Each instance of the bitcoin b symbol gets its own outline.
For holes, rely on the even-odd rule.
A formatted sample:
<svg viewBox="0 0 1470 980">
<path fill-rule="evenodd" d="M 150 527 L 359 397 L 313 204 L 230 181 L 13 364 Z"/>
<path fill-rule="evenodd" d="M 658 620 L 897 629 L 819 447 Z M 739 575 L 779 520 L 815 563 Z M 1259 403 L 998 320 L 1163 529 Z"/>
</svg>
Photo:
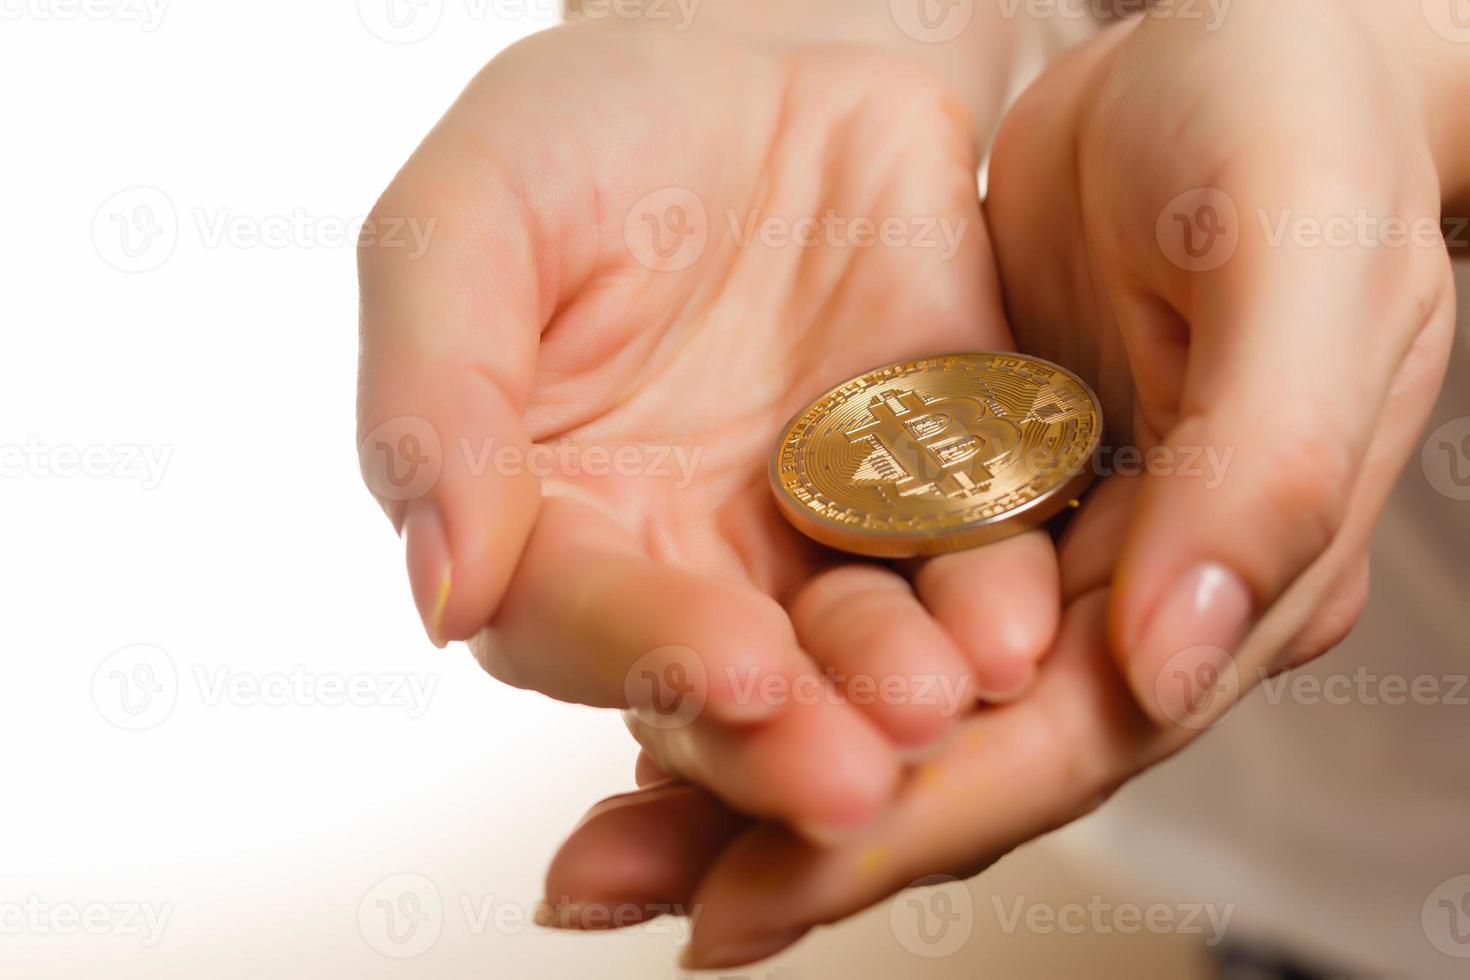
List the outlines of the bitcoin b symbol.
<svg viewBox="0 0 1470 980">
<path fill-rule="evenodd" d="M 872 439 L 905 473 L 893 486 L 899 497 L 935 492 L 945 496 L 963 496 L 989 482 L 994 477 L 991 467 L 1020 444 L 1021 431 L 1013 421 L 991 414 L 979 400 L 962 397 L 946 397 L 927 402 L 915 392 L 899 392 L 874 397 L 868 407 L 871 420 L 845 433 L 852 444 Z"/>
</svg>

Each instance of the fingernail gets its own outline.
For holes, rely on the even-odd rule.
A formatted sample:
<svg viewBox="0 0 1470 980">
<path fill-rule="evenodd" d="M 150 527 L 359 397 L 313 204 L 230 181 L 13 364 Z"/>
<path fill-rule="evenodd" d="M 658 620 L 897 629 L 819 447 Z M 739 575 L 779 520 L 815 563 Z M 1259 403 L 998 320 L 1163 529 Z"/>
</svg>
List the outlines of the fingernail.
<svg viewBox="0 0 1470 980">
<path fill-rule="evenodd" d="M 583 929 L 583 918 L 589 906 L 582 903 L 565 903 L 554 905 L 544 899 L 535 908 L 533 919 L 535 925 L 542 928 L 574 931 Z"/>
<path fill-rule="evenodd" d="M 443 632 L 444 618 L 452 587 L 452 564 L 443 523 L 435 506 L 428 499 L 422 498 L 413 502 L 408 509 L 403 524 L 406 559 L 414 601 L 429 638 L 438 647 L 443 648 L 447 644 Z"/>
<path fill-rule="evenodd" d="M 542 928 L 570 931 L 602 931 L 625 928 L 666 914 L 671 907 L 665 904 L 633 899 L 598 902 L 565 902 L 555 905 L 544 899 L 535 907 L 533 919 L 535 925 Z"/>
<path fill-rule="evenodd" d="M 685 950 L 681 957 L 681 966 L 686 969 L 697 970 L 724 969 L 747 965 L 777 954 L 801 939 L 808 930 L 802 926 L 768 935 L 715 943 L 707 949 L 693 941 Z"/>
<path fill-rule="evenodd" d="M 1235 573 L 1218 563 L 1204 563 L 1193 567 L 1164 593 L 1132 659 L 1131 681 L 1136 697 L 1157 721 L 1188 724 L 1214 691 L 1234 675 L 1234 655 L 1252 623 L 1252 598 L 1249 589 Z"/>
<path fill-rule="evenodd" d="M 709 677 L 709 694 L 707 705 L 713 715 L 723 722 L 734 725 L 748 725 L 770 720 L 783 710 L 788 700 L 778 692 L 790 691 L 794 678 L 801 669 L 798 652 L 791 651 L 790 661 L 797 666 L 789 670 L 764 666 L 729 667 Z"/>
<path fill-rule="evenodd" d="M 1037 677 L 1037 665 L 1034 659 L 1013 657 L 987 664 L 985 681 L 976 685 L 977 693 L 981 701 L 994 704 L 1008 703 L 1018 699 L 1029 690 Z"/>
</svg>

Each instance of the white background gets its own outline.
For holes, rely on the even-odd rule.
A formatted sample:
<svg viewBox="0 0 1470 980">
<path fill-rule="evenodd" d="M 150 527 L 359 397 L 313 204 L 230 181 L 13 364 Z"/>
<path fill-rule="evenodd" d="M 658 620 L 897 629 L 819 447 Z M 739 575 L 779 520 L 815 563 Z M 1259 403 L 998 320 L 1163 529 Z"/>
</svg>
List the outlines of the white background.
<svg viewBox="0 0 1470 980">
<path fill-rule="evenodd" d="M 370 31 L 353 2 L 175 0 L 150 24 L 148 8 L 115 0 L 82 10 L 58 0 L 5 0 L 0 7 L 0 114 L 4 135 L 0 394 L 5 681 L 0 686 L 5 789 L 0 797 L 0 975 L 18 976 L 170 976 L 237 975 L 446 976 L 459 963 L 472 975 L 549 976 L 613 958 L 636 976 L 667 972 L 675 954 L 670 935 L 557 938 L 514 924 L 475 935 L 460 903 L 524 919 L 539 898 L 544 863 L 589 802 L 630 786 L 633 750 L 615 715 L 563 706 L 501 687 L 481 674 L 462 647 L 440 653 L 426 642 L 409 598 L 397 538 L 358 480 L 353 428 L 356 310 L 353 226 L 467 80 L 502 46 L 555 20 L 550 0 L 488 8 L 486 17 L 450 0 L 435 31 L 413 44 L 391 44 Z M 358 926 L 359 906 L 377 881 L 405 871 L 428 876 L 444 902 L 442 936 L 421 958 L 400 962 L 381 955 Z M 52 909 L 107 904 L 116 924 L 106 935 L 65 935 L 3 917 L 29 902 Z M 314 688 L 252 689 L 294 678 L 365 678 L 373 694 L 331 704 Z M 122 905 L 172 908 L 160 943 L 128 935 Z M 434 685 L 422 716 L 391 684 Z"/>
</svg>

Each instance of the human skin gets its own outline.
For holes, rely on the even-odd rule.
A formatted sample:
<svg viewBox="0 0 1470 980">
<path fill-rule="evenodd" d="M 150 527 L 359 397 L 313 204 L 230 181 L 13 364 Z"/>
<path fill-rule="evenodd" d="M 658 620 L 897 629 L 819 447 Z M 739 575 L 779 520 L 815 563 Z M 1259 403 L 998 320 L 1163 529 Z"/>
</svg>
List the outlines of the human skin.
<svg viewBox="0 0 1470 980">
<path fill-rule="evenodd" d="M 694 787 L 665 781 L 598 806 L 554 859 L 546 884 L 550 905 L 658 901 L 701 909 L 685 962 L 716 968 L 757 960 L 930 874 L 972 875 L 1017 845 L 1089 812 L 1122 783 L 1186 745 L 1260 677 L 1320 655 L 1352 627 L 1367 593 L 1367 540 L 1436 398 L 1453 336 L 1454 292 L 1443 242 L 1356 237 L 1330 244 L 1292 230 L 1359 213 L 1434 228 L 1443 203 L 1463 204 L 1467 155 L 1456 140 L 1464 56 L 1427 28 L 1418 3 L 1238 2 L 1217 31 L 1162 17 L 1117 27 L 1057 61 L 1010 113 L 996 141 L 987 204 L 1011 322 L 1023 348 L 1073 365 L 1096 384 L 1111 421 L 1110 439 L 1149 447 L 1234 449 L 1233 464 L 1217 486 L 1179 472 L 1110 477 L 1089 497 L 1060 547 L 1064 625 L 1033 689 L 1016 703 L 982 710 L 950 734 L 871 829 L 834 847 L 813 846 L 773 822 L 742 820 Z M 1228 255 L 1181 257 L 1168 234 L 1178 195 L 1203 189 L 1181 213 L 1228 201 L 1238 216 Z M 1187 582 L 1182 603 L 1168 594 Z"/>
<path fill-rule="evenodd" d="M 903 35 L 887 15 L 838 18 L 834 7 L 709 1 L 685 33 L 648 19 L 587 19 L 535 36 L 495 57 L 413 155 L 373 210 L 375 228 L 409 217 L 435 230 L 422 256 L 371 241 L 360 250 L 362 301 L 359 436 L 366 480 L 403 536 L 414 599 L 433 641 L 468 640 L 485 670 L 506 682 L 574 702 L 629 709 L 630 725 L 650 756 L 742 811 L 783 820 L 814 840 L 833 841 L 864 827 L 890 803 L 901 779 L 901 753 L 935 742 L 954 724 L 957 706 L 899 698 L 859 706 L 830 697 L 852 676 L 945 680 L 974 700 L 1016 698 L 1028 688 L 1057 628 L 1060 600 L 1053 542 L 1036 531 L 989 548 L 897 567 L 845 559 L 808 542 L 776 516 L 765 478 L 770 449 L 781 424 L 820 392 L 878 364 L 939 352 L 1012 347 L 974 185 L 979 151 L 998 115 L 1015 21 L 975 22 L 967 40 L 927 46 Z M 952 255 L 917 245 L 741 241 L 729 221 L 783 224 L 826 213 L 852 218 L 946 221 L 960 230 Z M 701 454 L 686 486 L 654 473 L 532 472 L 533 448 L 570 444 L 608 450 L 655 445 Z M 663 262 L 644 224 L 694 214 L 708 223 L 686 264 Z M 659 724 L 659 679 L 673 669 L 699 711 L 686 725 Z M 409 496 L 390 477 L 423 465 L 438 478 Z M 799 682 L 825 693 L 804 704 L 779 694 Z M 649 662 L 673 651 L 691 663 Z"/>
</svg>

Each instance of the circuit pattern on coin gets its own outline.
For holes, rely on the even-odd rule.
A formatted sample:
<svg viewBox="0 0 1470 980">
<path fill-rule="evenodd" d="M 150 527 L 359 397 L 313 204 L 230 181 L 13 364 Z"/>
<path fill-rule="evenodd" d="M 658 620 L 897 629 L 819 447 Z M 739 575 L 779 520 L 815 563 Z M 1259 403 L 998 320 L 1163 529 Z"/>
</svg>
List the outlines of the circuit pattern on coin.
<svg viewBox="0 0 1470 980">
<path fill-rule="evenodd" d="M 1091 462 L 1101 438 L 1102 416 L 1096 397 L 1079 378 L 1055 364 L 1025 355 L 1009 353 L 961 353 L 908 361 L 873 370 L 828 392 L 792 420 L 778 442 L 771 464 L 771 484 L 782 513 L 802 532 L 827 545 L 855 553 L 883 557 L 931 555 L 973 547 L 1035 527 L 1065 507 L 1093 478 Z"/>
</svg>

